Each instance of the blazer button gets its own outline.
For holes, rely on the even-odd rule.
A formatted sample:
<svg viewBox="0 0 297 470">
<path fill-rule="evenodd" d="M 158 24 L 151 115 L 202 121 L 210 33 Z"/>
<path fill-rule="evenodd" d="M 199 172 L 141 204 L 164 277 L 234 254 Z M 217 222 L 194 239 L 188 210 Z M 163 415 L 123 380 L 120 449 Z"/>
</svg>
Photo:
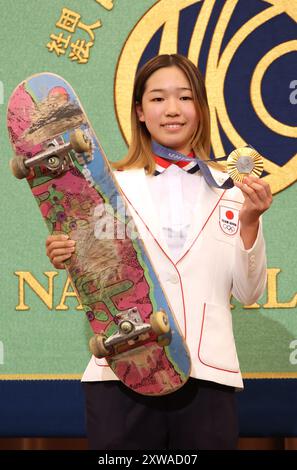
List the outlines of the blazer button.
<svg viewBox="0 0 297 470">
<path fill-rule="evenodd" d="M 172 284 L 176 284 L 179 283 L 179 279 L 177 275 L 171 275 L 169 279 L 169 280 Z"/>
<path fill-rule="evenodd" d="M 255 271 L 256 268 L 255 255 L 251 255 L 249 261 L 250 272 L 251 271 Z"/>
</svg>

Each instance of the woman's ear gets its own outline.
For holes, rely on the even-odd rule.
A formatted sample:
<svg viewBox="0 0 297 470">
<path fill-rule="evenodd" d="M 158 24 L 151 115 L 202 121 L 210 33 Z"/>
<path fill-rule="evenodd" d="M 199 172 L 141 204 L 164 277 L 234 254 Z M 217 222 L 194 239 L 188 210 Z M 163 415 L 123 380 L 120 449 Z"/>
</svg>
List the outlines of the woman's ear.
<svg viewBox="0 0 297 470">
<path fill-rule="evenodd" d="M 142 106 L 139 102 L 136 102 L 136 111 L 139 121 L 144 122 L 145 120 L 143 111 Z"/>
</svg>

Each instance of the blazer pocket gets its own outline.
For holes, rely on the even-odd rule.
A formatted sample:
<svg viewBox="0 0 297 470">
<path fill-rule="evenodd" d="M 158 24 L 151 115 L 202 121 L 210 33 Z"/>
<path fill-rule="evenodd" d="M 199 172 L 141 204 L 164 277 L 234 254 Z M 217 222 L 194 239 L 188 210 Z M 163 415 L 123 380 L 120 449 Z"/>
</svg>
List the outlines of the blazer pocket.
<svg viewBox="0 0 297 470">
<path fill-rule="evenodd" d="M 213 304 L 204 303 L 203 310 L 201 330 L 198 351 L 198 358 L 200 362 L 209 367 L 231 373 L 238 373 L 240 370 L 233 333 L 232 322 L 231 312 L 225 307 Z"/>
<path fill-rule="evenodd" d="M 234 246 L 237 234 L 233 235 L 231 235 L 227 234 L 220 230 L 216 230 L 218 231 L 212 236 L 214 237 L 216 241 L 222 242 L 232 246 Z"/>
</svg>

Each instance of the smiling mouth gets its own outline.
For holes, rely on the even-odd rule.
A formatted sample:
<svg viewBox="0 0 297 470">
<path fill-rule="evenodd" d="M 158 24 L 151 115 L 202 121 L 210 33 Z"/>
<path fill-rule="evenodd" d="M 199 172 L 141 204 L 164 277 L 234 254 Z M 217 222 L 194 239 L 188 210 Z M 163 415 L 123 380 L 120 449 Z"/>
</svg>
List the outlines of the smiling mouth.
<svg viewBox="0 0 297 470">
<path fill-rule="evenodd" d="M 184 123 L 170 123 L 161 125 L 163 127 L 167 129 L 178 129 L 184 126 Z"/>
</svg>

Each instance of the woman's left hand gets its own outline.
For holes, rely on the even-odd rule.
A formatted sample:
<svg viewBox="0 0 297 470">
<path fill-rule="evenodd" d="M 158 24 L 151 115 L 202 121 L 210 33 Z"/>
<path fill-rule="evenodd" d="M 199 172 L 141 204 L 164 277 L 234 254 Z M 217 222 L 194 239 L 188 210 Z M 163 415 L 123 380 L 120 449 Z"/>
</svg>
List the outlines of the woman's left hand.
<svg viewBox="0 0 297 470">
<path fill-rule="evenodd" d="M 250 249 L 253 245 L 257 237 L 260 215 L 264 213 L 270 206 L 272 202 L 272 196 L 269 184 L 262 179 L 249 175 L 244 178 L 242 183 L 238 182 L 234 182 L 235 186 L 239 188 L 242 192 L 244 197 L 244 201 L 239 214 L 240 226 L 240 234 L 245 247 L 245 249 Z"/>
</svg>

